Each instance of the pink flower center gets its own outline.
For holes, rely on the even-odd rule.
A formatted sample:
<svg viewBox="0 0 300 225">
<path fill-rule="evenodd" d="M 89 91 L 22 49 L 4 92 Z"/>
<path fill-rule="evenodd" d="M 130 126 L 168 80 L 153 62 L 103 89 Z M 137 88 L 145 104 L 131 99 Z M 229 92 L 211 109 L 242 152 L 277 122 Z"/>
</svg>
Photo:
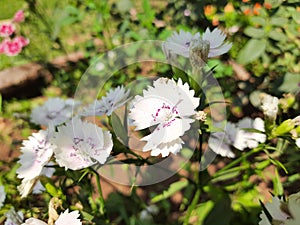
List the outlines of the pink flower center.
<svg viewBox="0 0 300 225">
<path fill-rule="evenodd" d="M 154 122 L 161 121 L 163 125 L 163 128 L 171 126 L 171 125 L 175 120 L 175 118 L 179 116 L 179 113 L 176 105 L 173 107 L 172 108 L 169 104 L 163 103 L 163 105 L 156 110 L 155 114 L 152 114 L 153 120 Z"/>
</svg>

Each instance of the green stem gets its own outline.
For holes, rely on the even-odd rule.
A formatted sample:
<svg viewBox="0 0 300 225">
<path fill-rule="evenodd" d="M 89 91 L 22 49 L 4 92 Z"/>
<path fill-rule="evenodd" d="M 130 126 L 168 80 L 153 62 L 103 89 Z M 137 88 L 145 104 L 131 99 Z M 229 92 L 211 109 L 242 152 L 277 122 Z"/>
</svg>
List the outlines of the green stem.
<svg viewBox="0 0 300 225">
<path fill-rule="evenodd" d="M 195 208 L 197 204 L 201 193 L 201 189 L 198 187 L 196 187 L 197 189 L 193 199 L 187 211 L 187 214 L 183 223 L 183 225 L 188 225 L 189 223 L 189 222 L 191 215 L 192 212 Z"/>
<path fill-rule="evenodd" d="M 97 187 L 100 201 L 100 213 L 105 217 L 106 217 L 105 206 L 105 204 L 103 196 L 102 189 L 100 181 L 100 175 L 93 169 L 92 168 L 92 173 L 95 175 Z"/>
<path fill-rule="evenodd" d="M 257 147 L 259 148 L 255 148 L 246 153 L 239 158 L 233 161 L 215 173 L 213 176 L 215 178 L 217 177 L 225 171 L 229 169 L 237 164 L 246 158 L 255 153 L 260 151 L 263 148 L 261 147 Z"/>
</svg>

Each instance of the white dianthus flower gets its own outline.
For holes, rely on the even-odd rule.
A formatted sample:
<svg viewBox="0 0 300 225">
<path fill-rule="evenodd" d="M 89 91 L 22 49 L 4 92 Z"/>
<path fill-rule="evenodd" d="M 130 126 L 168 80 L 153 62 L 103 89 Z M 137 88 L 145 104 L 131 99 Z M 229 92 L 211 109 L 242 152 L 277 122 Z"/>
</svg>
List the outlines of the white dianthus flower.
<svg viewBox="0 0 300 225">
<path fill-rule="evenodd" d="M 37 133 L 33 133 L 28 139 L 23 141 L 21 149 L 21 153 L 20 158 L 18 162 L 21 166 L 17 170 L 17 178 L 23 179 L 21 185 L 17 187 L 23 197 L 26 197 L 32 190 L 38 179 L 38 178 L 42 173 L 44 166 L 48 163 L 51 158 L 53 154 L 53 150 L 54 146 L 50 143 L 50 139 L 52 135 L 52 131 L 46 130 L 41 130 Z"/>
<path fill-rule="evenodd" d="M 73 99 L 67 99 L 65 100 L 61 98 L 49 98 L 44 104 L 33 109 L 30 118 L 33 123 L 41 125 L 48 126 L 51 124 L 54 126 L 61 124 L 65 122 L 72 117 L 73 109 L 75 107 L 79 104 L 75 103 Z"/>
<path fill-rule="evenodd" d="M 208 144 L 209 148 L 216 153 L 224 157 L 227 157 L 231 158 L 235 157 L 235 155 L 232 151 L 230 146 L 234 143 L 236 135 L 238 130 L 235 124 L 232 123 L 228 121 L 224 129 L 224 132 L 216 132 L 212 133 L 209 139 Z M 217 127 L 220 127 L 220 124 L 216 124 Z"/>
<path fill-rule="evenodd" d="M 112 149 L 113 144 L 111 135 L 109 131 L 105 131 L 96 125 L 91 123 L 81 121 L 80 119 L 76 117 L 62 126 L 58 127 L 58 132 L 53 136 L 52 142 L 57 146 L 54 150 L 56 160 L 59 165 L 68 169 L 76 170 L 88 167 L 93 165 L 98 162 L 104 164 L 110 153 Z"/>
<path fill-rule="evenodd" d="M 125 104 L 129 99 L 130 90 L 125 90 L 123 86 L 118 86 L 118 87 L 109 91 L 106 96 L 102 97 L 101 100 L 97 100 L 93 103 L 88 106 L 82 114 L 84 116 L 100 116 L 105 114 L 106 115 L 110 116 L 114 110 L 115 111 L 118 108 Z"/>
<path fill-rule="evenodd" d="M 203 32 L 202 38 L 199 32 L 194 35 L 189 32 L 184 31 L 180 30 L 179 33 L 174 32 L 172 36 L 167 39 L 163 46 L 163 50 L 166 56 L 169 57 L 170 53 L 174 53 L 182 56 L 188 58 L 190 57 L 190 49 L 192 41 L 196 40 L 210 43 L 209 44 L 209 50 L 208 54 L 205 58 L 209 57 L 213 57 L 224 54 L 229 51 L 233 44 L 226 42 L 224 43 L 226 36 L 220 29 L 216 28 L 211 32 L 208 27 L 204 33 Z"/>
<path fill-rule="evenodd" d="M 147 142 L 142 151 L 147 151 L 151 150 L 151 156 L 157 156 L 160 154 L 164 157 L 169 155 L 169 153 L 176 153 L 180 151 L 183 142 L 181 138 L 195 120 L 191 118 L 196 114 L 195 110 L 199 104 L 199 98 L 194 97 L 194 91 L 189 89 L 189 85 L 187 83 L 183 84 L 180 78 L 177 83 L 173 80 L 165 78 L 160 78 L 153 82 L 153 87 L 149 87 L 148 90 L 143 90 L 143 96 L 136 96 L 132 103 L 132 107 L 129 114 L 129 118 L 133 120 L 132 125 L 136 126 L 135 130 L 140 130 L 156 126 L 156 128 L 148 135 L 140 139 Z"/>
<path fill-rule="evenodd" d="M 256 129 L 256 130 L 264 132 L 264 122 L 261 118 L 257 118 L 253 120 L 250 118 L 244 118 L 238 122 L 237 126 L 239 129 L 237 132 L 233 145 L 236 148 L 240 150 L 244 150 L 246 148 L 255 148 L 257 147 L 259 143 L 264 143 L 266 140 L 266 136 L 265 134 L 243 130 L 245 128 L 249 128 Z"/>
<path fill-rule="evenodd" d="M 57 220 L 55 221 L 54 225 L 82 225 L 82 222 L 78 218 L 80 215 L 78 211 L 73 211 L 69 213 L 69 212 L 68 208 L 65 212 L 61 213 Z M 21 225 L 46 225 L 48 224 L 43 221 L 35 218 L 29 218 Z"/>
</svg>

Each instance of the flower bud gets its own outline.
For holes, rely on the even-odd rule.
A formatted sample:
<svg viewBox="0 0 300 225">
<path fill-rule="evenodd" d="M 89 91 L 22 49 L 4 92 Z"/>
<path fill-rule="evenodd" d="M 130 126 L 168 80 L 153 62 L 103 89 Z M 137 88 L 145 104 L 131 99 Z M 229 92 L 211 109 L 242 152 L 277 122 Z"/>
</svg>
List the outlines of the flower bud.
<svg viewBox="0 0 300 225">
<path fill-rule="evenodd" d="M 288 119 L 288 120 L 283 121 L 279 126 L 274 129 L 272 133 L 273 133 L 274 136 L 279 136 L 285 134 L 289 132 L 290 132 L 293 128 L 294 130 L 295 124 L 292 119 Z"/>
</svg>

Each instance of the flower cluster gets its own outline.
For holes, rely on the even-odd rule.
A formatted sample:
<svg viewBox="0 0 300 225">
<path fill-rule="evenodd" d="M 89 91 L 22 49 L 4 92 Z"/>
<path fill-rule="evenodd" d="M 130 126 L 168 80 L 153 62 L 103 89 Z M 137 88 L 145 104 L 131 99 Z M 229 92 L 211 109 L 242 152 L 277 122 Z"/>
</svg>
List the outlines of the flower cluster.
<svg viewBox="0 0 300 225">
<path fill-rule="evenodd" d="M 26 38 L 20 35 L 16 35 L 16 28 L 17 24 L 23 22 L 25 18 L 24 13 L 22 10 L 18 10 L 20 11 L 17 11 L 13 18 L 11 20 L 0 23 L 0 35 L 3 39 L 0 43 L 0 54 L 4 54 L 8 56 L 14 56 L 19 54 L 25 46 L 29 44 L 29 39 Z"/>
</svg>

